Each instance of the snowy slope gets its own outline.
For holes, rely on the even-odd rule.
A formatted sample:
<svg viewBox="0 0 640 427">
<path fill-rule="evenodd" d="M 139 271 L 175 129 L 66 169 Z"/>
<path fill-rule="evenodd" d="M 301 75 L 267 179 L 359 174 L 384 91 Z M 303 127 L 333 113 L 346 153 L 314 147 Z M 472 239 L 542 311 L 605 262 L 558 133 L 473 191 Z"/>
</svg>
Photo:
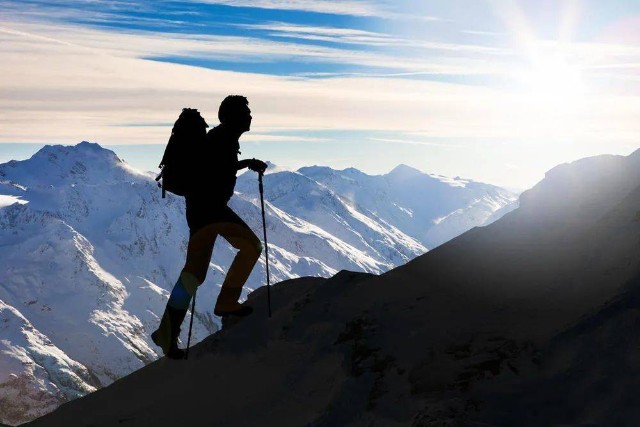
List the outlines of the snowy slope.
<svg viewBox="0 0 640 427">
<path fill-rule="evenodd" d="M 0 343 L 0 406 L 4 422 L 15 423 L 30 419 L 51 411 L 60 404 L 96 390 L 91 384 L 98 385 L 97 379 L 93 378 L 85 366 L 71 359 L 47 337 L 36 330 L 30 322 L 15 309 L 0 301 L 0 330 L 2 338 Z"/>
<path fill-rule="evenodd" d="M 283 171 L 265 176 L 265 196 L 271 205 L 307 222 L 317 226 L 336 238 L 367 254 L 376 260 L 387 264 L 389 268 L 402 264 L 415 257 L 415 254 L 427 252 L 424 246 L 395 227 L 380 220 L 359 206 L 354 205 L 327 187 L 299 173 Z M 255 186 L 255 177 L 245 173 L 241 178 L 237 186 L 238 191 L 248 194 Z"/>
<path fill-rule="evenodd" d="M 91 425 L 171 425 L 182 423 L 191 425 L 368 426 L 639 425 L 640 399 L 635 392 L 640 376 L 637 360 L 640 238 L 640 151 L 630 156 L 602 156 L 559 166 L 522 197 L 521 207 L 487 227 L 474 229 L 405 264 L 379 276 L 342 271 L 330 279 L 301 278 L 273 286 L 274 316 L 267 320 L 263 287 L 248 296 L 257 313 L 225 327 L 196 346 L 190 361 L 174 362 L 162 359 L 101 390 L 67 404 L 31 425 L 59 426 L 71 419 Z"/>
<path fill-rule="evenodd" d="M 149 334 L 157 325 L 169 293 L 183 263 L 188 233 L 184 218 L 183 199 L 170 196 L 163 200 L 151 176 L 138 172 L 99 145 L 84 142 L 72 147 L 46 146 L 29 160 L 0 164 L 0 313 L 13 319 L 2 339 L 0 382 L 0 422 L 15 422 L 46 413 L 63 401 L 108 384 L 158 358 L 157 349 L 149 340 Z M 380 274 L 427 251 L 426 247 L 417 240 L 317 181 L 297 172 L 273 171 L 265 176 L 267 226 L 272 283 L 301 276 L 330 276 L 344 269 Z M 207 280 L 199 290 L 193 341 L 198 342 L 220 328 L 219 319 L 212 315 L 212 307 L 234 251 L 223 240 L 217 243 Z M 231 206 L 262 237 L 260 204 L 255 173 L 241 175 Z M 245 293 L 264 285 L 264 259 L 260 261 L 245 289 Z M 36 405 L 32 399 L 15 406 L 16 387 L 26 387 L 44 403 Z M 42 348 L 51 348 L 50 358 L 42 358 Z M 38 342 L 25 337 L 27 328 Z M 183 328 L 183 342 L 187 331 Z"/>
<path fill-rule="evenodd" d="M 400 165 L 386 175 L 373 176 L 365 174 L 353 168 L 338 171 L 325 167 L 308 167 L 299 169 L 299 173 L 320 183 L 354 205 L 358 206 L 369 216 L 385 223 L 412 237 L 431 249 L 476 226 L 484 226 L 500 217 L 491 217 L 496 211 L 501 210 L 503 215 L 517 207 L 516 197 L 513 193 L 498 187 L 459 178 L 453 179 L 437 175 L 426 174 L 405 165 Z"/>
</svg>

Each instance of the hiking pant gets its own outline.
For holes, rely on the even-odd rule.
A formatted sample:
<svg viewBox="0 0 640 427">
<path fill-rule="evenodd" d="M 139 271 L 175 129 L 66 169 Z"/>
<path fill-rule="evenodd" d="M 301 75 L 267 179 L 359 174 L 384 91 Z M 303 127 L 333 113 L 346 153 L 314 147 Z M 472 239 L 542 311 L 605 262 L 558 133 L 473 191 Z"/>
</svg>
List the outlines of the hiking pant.
<svg viewBox="0 0 640 427">
<path fill-rule="evenodd" d="M 226 207 L 222 220 L 210 223 L 199 228 L 190 234 L 187 252 L 186 262 L 181 274 L 185 287 L 192 296 L 197 286 L 203 283 L 206 277 L 216 239 L 220 235 L 231 244 L 238 251 L 226 275 L 215 307 L 224 310 L 232 310 L 237 307 L 242 288 L 255 265 L 262 251 L 262 245 L 260 240 L 244 221 L 240 218 L 230 208 Z"/>
</svg>

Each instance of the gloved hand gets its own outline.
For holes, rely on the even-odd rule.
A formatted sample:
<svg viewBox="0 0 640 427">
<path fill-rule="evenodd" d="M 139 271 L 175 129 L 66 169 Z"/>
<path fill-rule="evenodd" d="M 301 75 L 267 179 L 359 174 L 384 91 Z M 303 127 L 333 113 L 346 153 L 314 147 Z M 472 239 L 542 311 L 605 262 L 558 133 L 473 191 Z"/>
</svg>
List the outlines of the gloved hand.
<svg viewBox="0 0 640 427">
<path fill-rule="evenodd" d="M 268 166 L 266 163 L 260 160 L 256 159 L 251 159 L 248 166 L 249 168 L 250 169 L 259 173 L 264 173 Z"/>
</svg>

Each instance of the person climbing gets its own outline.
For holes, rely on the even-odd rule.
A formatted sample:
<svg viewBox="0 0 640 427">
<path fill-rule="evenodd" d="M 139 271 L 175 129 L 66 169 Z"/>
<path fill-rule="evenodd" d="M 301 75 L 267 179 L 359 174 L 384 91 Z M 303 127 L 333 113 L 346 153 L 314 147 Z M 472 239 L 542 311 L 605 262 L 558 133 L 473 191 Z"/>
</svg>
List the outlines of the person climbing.
<svg viewBox="0 0 640 427">
<path fill-rule="evenodd" d="M 197 178 L 193 180 L 194 184 L 185 196 L 187 222 L 190 232 L 185 265 L 172 291 L 158 329 L 151 334 L 153 342 L 162 348 L 163 353 L 169 358 L 178 359 L 184 358 L 185 351 L 179 348 L 177 343 L 181 325 L 186 315 L 191 299 L 197 288 L 205 280 L 216 238 L 220 235 L 238 251 L 226 275 L 214 308 L 214 314 L 218 316 L 246 316 L 252 313 L 252 307 L 238 303 L 243 286 L 256 263 L 263 249 L 261 242 L 251 229 L 227 204 L 233 194 L 238 171 L 247 168 L 262 174 L 268 166 L 265 162 L 255 159 L 238 160 L 240 135 L 250 130 L 252 118 L 246 96 L 230 95 L 223 100 L 218 111 L 219 125 L 208 132 L 199 156 L 194 161 L 194 172 Z"/>
</svg>

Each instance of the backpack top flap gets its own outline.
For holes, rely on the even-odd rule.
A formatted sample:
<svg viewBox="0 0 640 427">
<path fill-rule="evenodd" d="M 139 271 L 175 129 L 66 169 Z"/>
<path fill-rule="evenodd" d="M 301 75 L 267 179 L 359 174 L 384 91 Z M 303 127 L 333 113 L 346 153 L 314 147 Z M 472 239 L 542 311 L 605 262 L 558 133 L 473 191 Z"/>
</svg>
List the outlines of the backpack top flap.
<svg viewBox="0 0 640 427">
<path fill-rule="evenodd" d="M 192 181 L 194 166 L 199 156 L 198 149 L 201 148 L 206 136 L 208 125 L 196 109 L 184 108 L 173 126 L 172 133 L 165 150 L 159 166 L 162 170 L 156 181 L 162 179 L 161 187 L 164 195 L 165 190 L 183 197 L 193 185 Z"/>
<path fill-rule="evenodd" d="M 182 112 L 174 124 L 170 138 L 159 166 L 161 168 L 166 165 L 181 161 L 190 154 L 193 154 L 195 146 L 203 141 L 206 136 L 208 125 L 197 109 L 183 108 Z"/>
</svg>

